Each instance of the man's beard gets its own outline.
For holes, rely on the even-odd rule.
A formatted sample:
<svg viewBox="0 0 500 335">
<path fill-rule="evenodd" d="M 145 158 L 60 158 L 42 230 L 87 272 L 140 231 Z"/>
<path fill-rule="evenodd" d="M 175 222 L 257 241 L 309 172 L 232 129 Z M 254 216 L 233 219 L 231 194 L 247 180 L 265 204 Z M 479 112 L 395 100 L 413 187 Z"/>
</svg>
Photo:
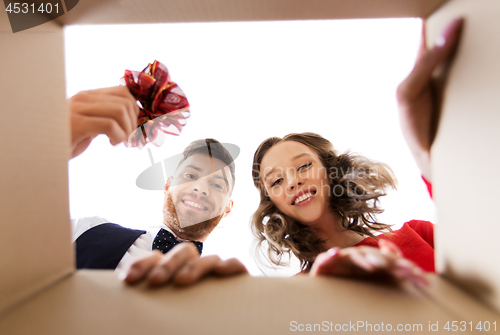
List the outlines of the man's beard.
<svg viewBox="0 0 500 335">
<path fill-rule="evenodd" d="M 177 214 L 172 196 L 170 192 L 167 192 L 167 195 L 165 196 L 163 208 L 163 223 L 171 229 L 181 238 L 191 240 L 198 240 L 207 236 L 213 231 L 223 216 L 223 214 L 199 223 L 194 224 L 183 227 L 181 227 L 180 220 Z M 186 220 L 185 217 L 181 219 Z"/>
</svg>

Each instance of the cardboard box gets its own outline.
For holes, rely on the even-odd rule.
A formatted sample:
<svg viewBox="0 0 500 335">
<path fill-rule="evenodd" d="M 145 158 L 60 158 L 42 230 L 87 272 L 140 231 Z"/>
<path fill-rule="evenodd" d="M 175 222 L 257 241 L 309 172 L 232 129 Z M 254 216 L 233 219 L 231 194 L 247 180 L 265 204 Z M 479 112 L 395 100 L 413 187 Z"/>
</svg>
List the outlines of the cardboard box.
<svg viewBox="0 0 500 335">
<path fill-rule="evenodd" d="M 0 14 L 0 46 L 2 82 L 2 105 L 0 179 L 0 211 L 2 215 L 0 241 L 0 334 L 127 334 L 149 332 L 194 333 L 198 334 L 261 333 L 278 334 L 304 330 L 329 331 L 341 330 L 365 332 L 396 331 L 398 325 L 416 327 L 405 331 L 430 333 L 443 332 L 447 322 L 464 321 L 467 333 L 481 333 L 475 326 L 500 327 L 500 264 L 496 259 L 499 249 L 495 239 L 500 229 L 492 213 L 499 199 L 496 190 L 500 183 L 495 168 L 500 119 L 496 94 L 500 79 L 497 61 L 500 51 L 500 41 L 497 37 L 500 4 L 494 0 L 453 0 L 442 6 L 443 0 L 335 0 L 318 0 L 306 2 L 278 0 L 258 1 L 201 0 L 181 1 L 109 1 L 81 0 L 76 7 L 56 20 L 22 32 L 12 33 L 6 13 Z M 439 225 L 436 237 L 436 262 L 441 276 L 429 276 L 433 284 L 428 289 L 417 289 L 409 285 L 398 287 L 340 279 L 299 276 L 290 279 L 238 277 L 224 280 L 210 279 L 190 289 L 163 288 L 155 290 L 124 286 L 111 271 L 75 271 L 69 224 L 67 166 L 69 155 L 69 130 L 64 81 L 63 25 L 74 24 L 319 19 L 428 16 L 428 40 L 430 45 L 452 17 L 463 16 L 467 20 L 462 41 L 443 92 L 442 115 L 433 155 L 435 198 L 439 213 Z"/>
</svg>

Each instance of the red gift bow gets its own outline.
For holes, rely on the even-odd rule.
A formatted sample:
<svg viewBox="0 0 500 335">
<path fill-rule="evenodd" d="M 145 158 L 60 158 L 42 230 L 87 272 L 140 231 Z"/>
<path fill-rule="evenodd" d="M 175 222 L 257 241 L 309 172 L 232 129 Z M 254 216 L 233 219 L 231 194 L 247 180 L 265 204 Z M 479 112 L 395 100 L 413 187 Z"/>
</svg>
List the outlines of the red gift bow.
<svg viewBox="0 0 500 335">
<path fill-rule="evenodd" d="M 189 103 L 184 93 L 176 83 L 172 82 L 166 66 L 155 60 L 153 64 L 149 64 L 142 72 L 125 70 L 125 74 L 122 79 L 132 94 L 139 103 L 140 109 L 137 128 L 129 137 L 126 147 L 137 147 L 141 149 L 148 143 L 152 143 L 157 146 L 162 145 L 165 138 L 164 134 L 180 135 L 182 128 L 186 124 L 186 120 L 190 115 Z"/>
</svg>

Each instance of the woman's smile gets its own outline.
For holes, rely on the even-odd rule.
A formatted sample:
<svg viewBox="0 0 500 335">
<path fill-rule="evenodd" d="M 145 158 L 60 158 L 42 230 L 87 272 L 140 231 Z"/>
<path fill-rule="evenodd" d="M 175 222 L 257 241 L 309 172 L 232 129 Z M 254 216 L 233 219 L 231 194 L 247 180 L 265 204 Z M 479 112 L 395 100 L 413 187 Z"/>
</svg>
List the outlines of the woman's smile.
<svg viewBox="0 0 500 335">
<path fill-rule="evenodd" d="M 292 198 L 291 205 L 294 206 L 302 206 L 306 205 L 312 201 L 314 196 L 315 196 L 316 192 L 315 190 L 304 190 L 299 192 Z"/>
</svg>

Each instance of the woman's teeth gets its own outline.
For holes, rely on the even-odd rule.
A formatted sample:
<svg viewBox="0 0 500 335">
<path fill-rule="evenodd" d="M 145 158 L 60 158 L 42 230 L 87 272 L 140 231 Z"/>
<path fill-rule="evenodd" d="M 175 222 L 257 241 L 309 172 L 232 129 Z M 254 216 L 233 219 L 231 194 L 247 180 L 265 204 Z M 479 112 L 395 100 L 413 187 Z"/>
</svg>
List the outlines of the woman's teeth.
<svg viewBox="0 0 500 335">
<path fill-rule="evenodd" d="M 305 200 L 306 200 L 312 196 L 312 193 L 308 193 L 304 194 L 299 197 L 295 200 L 294 205 L 299 203 Z"/>
</svg>

